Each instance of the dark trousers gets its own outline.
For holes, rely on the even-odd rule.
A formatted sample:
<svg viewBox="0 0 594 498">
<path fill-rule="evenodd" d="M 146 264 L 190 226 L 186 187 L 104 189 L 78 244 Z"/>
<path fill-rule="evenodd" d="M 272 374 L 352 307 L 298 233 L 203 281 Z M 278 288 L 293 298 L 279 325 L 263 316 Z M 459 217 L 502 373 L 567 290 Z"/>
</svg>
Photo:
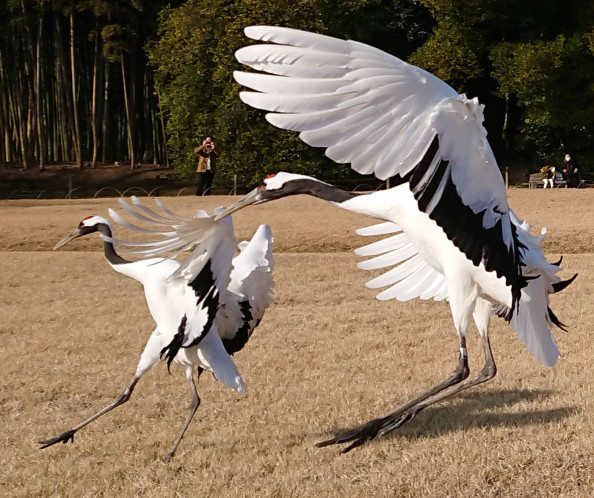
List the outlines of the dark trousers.
<svg viewBox="0 0 594 498">
<path fill-rule="evenodd" d="M 198 180 L 196 194 L 197 196 L 206 195 L 211 195 L 211 189 L 214 175 L 211 171 L 207 170 L 206 172 L 202 173 L 198 173 Z"/>
<path fill-rule="evenodd" d="M 580 174 L 566 173 L 563 178 L 567 181 L 567 186 L 571 188 L 576 188 L 579 186 L 580 180 Z"/>
</svg>

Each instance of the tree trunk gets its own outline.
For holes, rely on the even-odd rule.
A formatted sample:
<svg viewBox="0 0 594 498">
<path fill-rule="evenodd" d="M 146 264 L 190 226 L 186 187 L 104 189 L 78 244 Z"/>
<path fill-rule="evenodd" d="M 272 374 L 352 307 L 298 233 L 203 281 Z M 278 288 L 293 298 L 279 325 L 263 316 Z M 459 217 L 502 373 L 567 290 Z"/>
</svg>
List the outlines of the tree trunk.
<svg viewBox="0 0 594 498">
<path fill-rule="evenodd" d="M 104 103 L 103 110 L 102 133 L 102 163 L 105 164 L 111 158 L 112 134 L 110 108 L 111 107 L 110 94 L 111 94 L 109 85 L 110 77 L 109 62 L 107 58 L 105 58 L 104 81 L 105 79 L 104 88 Z"/>
<path fill-rule="evenodd" d="M 6 145 L 7 147 L 7 128 L 5 116 L 5 111 L 3 89 L 3 85 L 0 85 L 0 168 L 5 168 L 6 164 L 7 156 Z M 0 63 L 0 75 L 2 75 L 2 68 Z"/>
<path fill-rule="evenodd" d="M 502 132 L 501 136 L 505 150 L 508 151 L 510 148 L 508 137 L 508 124 L 510 105 L 510 96 L 506 92 L 505 97 L 505 109 L 504 120 L 502 128 Z"/>
<path fill-rule="evenodd" d="M 91 120 L 92 142 L 92 149 L 91 168 L 95 168 L 96 166 L 98 150 L 97 115 L 97 91 L 98 69 L 100 52 L 99 51 L 99 32 L 98 28 L 99 24 L 97 18 L 96 23 L 96 28 L 94 48 L 93 73 L 91 99 L 92 99 L 91 106 Z"/>
<path fill-rule="evenodd" d="M 47 147 L 46 140 L 42 98 L 42 80 L 41 76 L 42 70 L 41 57 L 42 47 L 41 42 L 43 33 L 44 1 L 42 0 L 40 6 L 36 52 L 36 71 L 35 78 L 36 116 L 38 143 L 38 158 L 40 170 L 44 170 L 47 160 Z"/>
<path fill-rule="evenodd" d="M 0 50 L 0 136 L 0 167 L 5 167 L 6 163 L 10 161 L 10 138 L 8 128 L 9 117 L 8 116 L 8 109 L 5 98 L 6 87 L 7 83 L 2 54 Z"/>
<path fill-rule="evenodd" d="M 132 128 L 131 119 L 132 119 L 127 86 L 123 53 L 120 53 L 120 59 L 122 75 L 123 90 L 125 107 L 126 116 L 126 120 L 128 139 L 128 147 L 131 166 L 131 170 L 135 168 L 134 146 Z"/>
<path fill-rule="evenodd" d="M 23 169 L 29 169 L 32 164 L 34 155 L 30 145 L 36 141 L 32 138 L 33 131 L 32 127 L 33 109 L 33 80 L 34 65 L 33 58 L 33 50 L 27 17 L 27 10 L 25 4 L 22 0 L 20 3 L 23 19 L 19 26 L 13 31 L 14 53 L 16 54 L 15 67 L 11 68 L 14 75 L 14 99 L 18 131 Z"/>
<path fill-rule="evenodd" d="M 82 169 L 83 165 L 82 158 L 81 137 L 79 119 L 79 115 L 77 99 L 76 84 L 75 48 L 74 25 L 74 17 L 72 11 L 69 16 L 70 22 L 70 55 L 71 77 L 72 96 L 73 108 L 74 130 L 74 139 L 76 163 L 79 169 Z"/>
<path fill-rule="evenodd" d="M 29 145 L 27 135 L 27 112 L 22 107 L 28 107 L 20 87 L 20 81 L 15 81 L 15 99 L 13 99 L 14 115 L 17 130 L 21 156 L 22 165 L 23 169 L 29 169 L 30 165 L 30 160 Z"/>
<path fill-rule="evenodd" d="M 56 79 L 59 83 L 56 89 L 57 96 L 56 100 L 57 112 L 61 114 L 61 119 L 57 120 L 61 123 L 59 142 L 62 149 L 62 159 L 69 162 L 72 158 L 72 150 L 69 145 L 69 138 L 74 139 L 76 133 L 73 121 L 74 112 L 72 99 L 73 95 L 72 91 L 68 89 L 70 77 L 67 68 L 67 59 L 63 41 L 61 24 L 58 15 L 54 16 L 55 21 L 56 33 L 55 39 L 56 43 L 56 50 L 58 57 L 59 75 L 56 75 Z"/>
<path fill-rule="evenodd" d="M 162 136 L 162 148 L 166 166 L 169 170 L 170 166 L 168 157 L 167 136 L 166 132 L 165 121 L 161 104 L 161 100 L 160 93 L 157 86 L 156 90 L 157 98 L 158 102 L 157 103 L 161 127 L 160 125 Z"/>
</svg>

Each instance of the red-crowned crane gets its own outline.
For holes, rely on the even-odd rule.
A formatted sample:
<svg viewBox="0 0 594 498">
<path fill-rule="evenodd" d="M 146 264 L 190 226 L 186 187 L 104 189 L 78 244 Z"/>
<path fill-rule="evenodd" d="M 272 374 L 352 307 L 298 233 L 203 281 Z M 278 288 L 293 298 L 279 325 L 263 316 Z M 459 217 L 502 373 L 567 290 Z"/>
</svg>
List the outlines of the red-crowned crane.
<svg viewBox="0 0 594 498">
<path fill-rule="evenodd" d="M 286 28 L 253 25 L 244 31 L 249 38 L 272 43 L 246 46 L 235 53 L 239 61 L 263 73 L 235 72 L 236 81 L 256 92 L 241 92 L 241 100 L 256 108 L 270 111 L 265 117 L 274 126 L 300 132 L 300 139 L 312 146 L 325 148 L 326 155 L 338 163 L 349 163 L 355 171 L 391 181 L 393 188 L 364 195 L 352 194 L 307 176 L 284 173 L 268 176 L 254 191 L 219 215 L 224 217 L 247 205 L 299 194 L 316 196 L 342 208 L 387 221 L 365 230 L 364 234 L 403 232 L 362 249 L 359 254 L 378 256 L 361 265 L 369 269 L 396 266 L 369 283 L 371 287 L 392 286 L 377 296 L 381 299 L 448 298 L 459 342 L 459 365 L 447 379 L 389 413 L 317 445 L 350 443 L 344 452 L 402 426 L 428 405 L 492 378 L 497 373 L 488 338 L 488 324 L 492 313 L 506 318 L 536 359 L 551 367 L 560 356 L 551 332 L 552 324 L 564 328 L 549 307 L 549 295 L 567 286 L 573 279 L 562 281 L 556 276 L 560 265 L 547 263 L 538 238 L 530 235 L 528 223 L 519 221 L 507 204 L 506 189 L 483 127 L 483 107 L 476 98 L 468 99 L 429 73 L 368 45 Z M 472 318 L 481 336 L 486 360 L 483 370 L 470 379 L 465 341 Z"/>
<path fill-rule="evenodd" d="M 113 231 L 110 222 L 99 216 L 90 216 L 83 219 L 75 231 L 57 244 L 55 250 L 76 238 L 96 232 L 104 238 L 104 250 L 107 261 L 114 270 L 143 284 L 149 310 L 157 325 L 142 354 L 131 383 L 115 401 L 76 426 L 60 435 L 40 442 L 43 449 L 59 442 L 72 441 L 76 432 L 109 411 L 128 401 L 139 379 L 163 357 L 167 358 L 168 370 L 173 360 L 181 365 L 191 386 L 192 400 L 186 420 L 166 459 L 172 458 L 200 403 L 193 374 L 194 367 L 198 368 L 198 379 L 203 370 L 210 370 L 219 381 L 241 393 L 246 392 L 243 380 L 229 355 L 241 350 L 262 318 L 265 310 L 272 302 L 273 278 L 272 237 L 268 225 L 261 225 L 249 243 L 239 243 L 240 254 L 233 258 L 237 245 L 230 216 L 216 223 L 203 212 L 198 213 L 197 218 L 185 218 L 173 213 L 160 204 L 164 214 L 154 213 L 134 197 L 137 211 L 122 202 L 128 210 L 144 221 L 158 226 L 166 235 L 177 234 L 177 241 L 183 240 L 183 250 L 192 247 L 197 242 L 184 237 L 198 226 L 202 229 L 208 229 L 209 236 L 201 242 L 183 264 L 169 258 L 152 258 L 129 262 L 116 253 L 113 243 Z M 153 234 L 162 233 L 132 226 L 110 209 L 111 217 L 130 228 Z"/>
</svg>

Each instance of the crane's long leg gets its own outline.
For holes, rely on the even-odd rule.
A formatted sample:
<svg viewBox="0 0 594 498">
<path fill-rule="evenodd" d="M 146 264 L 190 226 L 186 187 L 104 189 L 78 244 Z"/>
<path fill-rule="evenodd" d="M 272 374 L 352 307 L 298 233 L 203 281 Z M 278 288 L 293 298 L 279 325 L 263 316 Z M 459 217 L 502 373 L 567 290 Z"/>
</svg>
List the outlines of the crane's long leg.
<svg viewBox="0 0 594 498">
<path fill-rule="evenodd" d="M 188 377 L 191 387 L 192 396 L 192 400 L 189 408 L 187 417 L 185 422 L 179 434 L 170 451 L 166 457 L 165 456 L 165 461 L 168 462 L 172 459 L 192 419 L 200 404 L 200 398 L 197 392 L 196 385 L 194 381 L 191 369 L 190 370 Z M 198 370 L 198 380 L 202 371 L 200 367 Z"/>
<path fill-rule="evenodd" d="M 65 443 L 69 441 L 73 441 L 75 433 L 101 416 L 128 401 L 137 383 L 143 375 L 155 365 L 157 364 L 160 358 L 159 353 L 162 347 L 163 338 L 163 334 L 158 333 L 158 329 L 156 329 L 149 339 L 140 359 L 134 376 L 130 384 L 116 400 L 95 414 L 78 425 L 60 435 L 50 439 L 38 442 L 42 445 L 41 450 L 59 442 Z"/>
<path fill-rule="evenodd" d="M 73 428 L 55 437 L 46 440 L 38 441 L 42 445 L 40 449 L 46 448 L 60 442 L 65 444 L 69 441 L 73 441 L 75 433 L 101 416 L 128 401 L 133 391 L 136 384 L 141 376 L 135 375 L 130 384 L 120 396 L 116 400 Z"/>
<path fill-rule="evenodd" d="M 488 337 L 488 329 L 491 306 L 487 301 L 479 298 L 476 303 L 473 315 L 482 340 L 485 353 L 485 365 L 478 375 L 469 379 L 467 378 L 469 373 L 466 352 L 465 333 L 460 336 L 460 357 L 458 369 L 448 379 L 409 401 L 395 410 L 381 417 L 339 435 L 329 440 L 317 444 L 316 446 L 321 447 L 333 444 L 352 443 L 342 451 L 345 453 L 380 435 L 384 435 L 400 427 L 411 420 L 422 410 L 430 405 L 471 387 L 484 382 L 494 377 L 496 373 L 496 369 Z M 458 330 L 467 330 L 467 323 L 457 324 Z M 456 378 L 456 372 L 460 372 L 460 376 Z"/>
<path fill-rule="evenodd" d="M 459 363 L 454 372 L 442 382 L 415 397 L 391 412 L 379 418 L 345 432 L 329 440 L 317 443 L 315 447 L 322 447 L 334 444 L 346 443 L 353 441 L 353 443 L 342 452 L 345 453 L 376 437 L 381 430 L 392 421 L 398 420 L 411 409 L 426 400 L 449 388 L 458 384 L 468 377 L 469 373 L 468 362 L 465 346 L 465 338 L 462 337 L 460 343 Z M 407 421 L 413 418 L 410 417 Z"/>
<path fill-rule="evenodd" d="M 488 330 L 492 307 L 490 303 L 480 297 L 477 301 L 473 315 L 474 320 L 482 340 L 485 357 L 485 364 L 481 371 L 475 376 L 445 390 L 425 400 L 410 408 L 406 414 L 402 416 L 400 420 L 396 420 L 391 424 L 386 424 L 381 430 L 379 435 L 384 435 L 398 428 L 408 421 L 412 420 L 416 414 L 428 406 L 469 388 L 492 379 L 496 374 L 496 366 L 493 357 L 488 334 Z"/>
</svg>

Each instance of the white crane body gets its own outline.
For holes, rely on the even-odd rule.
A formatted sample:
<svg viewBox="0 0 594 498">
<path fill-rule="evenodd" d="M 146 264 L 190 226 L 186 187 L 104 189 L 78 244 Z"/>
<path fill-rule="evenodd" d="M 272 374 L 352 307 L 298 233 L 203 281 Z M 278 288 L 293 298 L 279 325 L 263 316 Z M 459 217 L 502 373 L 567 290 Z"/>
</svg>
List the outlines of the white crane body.
<svg viewBox="0 0 594 498">
<path fill-rule="evenodd" d="M 117 272 L 134 279 L 142 284 L 150 313 L 157 325 L 148 341 L 139 361 L 135 376 L 140 377 L 161 361 L 161 352 L 172 340 L 172 332 L 176 331 L 183 316 L 196 308 L 196 296 L 188 285 L 178 280 L 170 281 L 169 277 L 179 269 L 180 263 L 172 259 L 160 258 L 151 258 L 124 264 L 109 264 Z M 237 368 L 226 351 L 217 329 L 215 322 L 197 346 L 180 348 L 173 360 L 183 368 L 187 379 L 192 379 L 193 369 L 197 366 L 212 373 L 218 380 L 240 393 L 245 393 L 245 385 Z M 194 318 L 198 321 L 198 327 L 206 325 L 205 317 L 199 315 Z M 193 324 L 189 318 L 186 328 L 192 328 Z"/>
</svg>

